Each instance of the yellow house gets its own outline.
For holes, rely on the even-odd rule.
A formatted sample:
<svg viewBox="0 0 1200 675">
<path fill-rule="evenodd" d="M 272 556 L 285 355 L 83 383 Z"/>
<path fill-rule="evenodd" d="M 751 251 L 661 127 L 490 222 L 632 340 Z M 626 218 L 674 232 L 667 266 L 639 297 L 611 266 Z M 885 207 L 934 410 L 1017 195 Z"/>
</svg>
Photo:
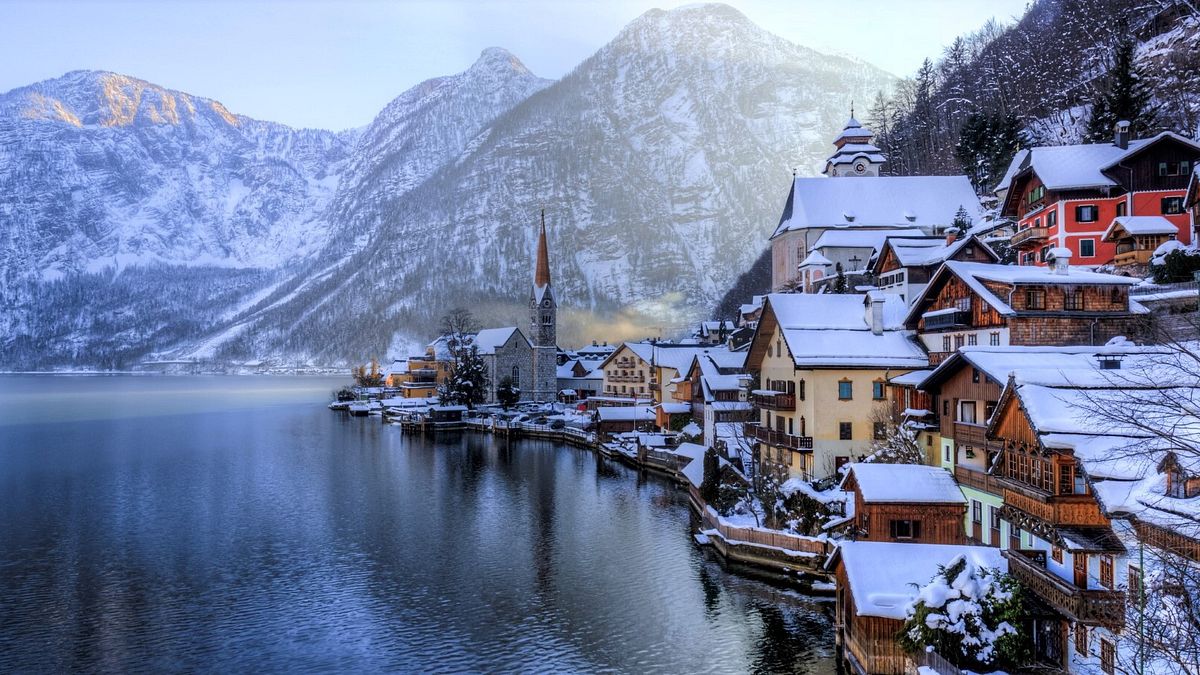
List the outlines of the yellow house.
<svg viewBox="0 0 1200 675">
<path fill-rule="evenodd" d="M 749 349 L 746 366 L 756 379 L 752 393 L 758 421 L 745 425 L 746 442 L 758 445 L 758 458 L 763 467 L 784 470 L 791 476 L 812 480 L 832 475 L 839 466 L 869 453 L 872 440 L 886 428 L 880 421 L 887 408 L 887 378 L 928 366 L 927 354 L 903 327 L 905 304 L 899 296 L 874 291 L 868 294 L 770 294 L 765 300 L 762 315 Z"/>
<path fill-rule="evenodd" d="M 400 389 L 400 396 L 404 398 L 429 398 L 437 395 L 437 388 L 449 375 L 451 358 L 443 336 L 427 346 L 424 354 L 410 356 L 407 360 L 396 360 L 387 370 L 385 386 Z"/>
<path fill-rule="evenodd" d="M 653 364 L 654 345 L 647 342 L 625 342 L 604 360 L 599 367 L 603 374 L 603 384 L 602 397 L 647 400 L 653 398 L 657 386 L 656 373 Z"/>
</svg>

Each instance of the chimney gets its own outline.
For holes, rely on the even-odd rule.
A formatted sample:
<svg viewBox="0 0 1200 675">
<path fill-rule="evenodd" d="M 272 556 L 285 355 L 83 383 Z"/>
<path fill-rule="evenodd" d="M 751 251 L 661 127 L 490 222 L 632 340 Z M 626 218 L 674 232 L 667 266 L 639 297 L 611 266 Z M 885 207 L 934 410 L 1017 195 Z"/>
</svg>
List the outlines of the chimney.
<svg viewBox="0 0 1200 675">
<path fill-rule="evenodd" d="M 867 295 L 868 313 L 868 318 L 871 328 L 872 333 L 876 335 L 882 335 L 884 330 L 883 310 L 885 302 L 885 294 L 881 291 L 869 291 Z"/>
<path fill-rule="evenodd" d="M 946 237 L 946 245 L 948 246 L 952 244 L 956 241 L 959 234 L 958 228 L 953 226 L 946 229 L 945 233 Z"/>
<path fill-rule="evenodd" d="M 1069 272 L 1069 263 L 1072 256 L 1071 250 L 1064 247 L 1055 247 L 1048 252 L 1048 258 L 1054 274 L 1067 276 Z"/>
<path fill-rule="evenodd" d="M 1114 131 L 1114 145 L 1122 149 L 1127 149 L 1130 139 L 1130 122 L 1126 120 L 1121 120 L 1116 123 Z"/>
</svg>

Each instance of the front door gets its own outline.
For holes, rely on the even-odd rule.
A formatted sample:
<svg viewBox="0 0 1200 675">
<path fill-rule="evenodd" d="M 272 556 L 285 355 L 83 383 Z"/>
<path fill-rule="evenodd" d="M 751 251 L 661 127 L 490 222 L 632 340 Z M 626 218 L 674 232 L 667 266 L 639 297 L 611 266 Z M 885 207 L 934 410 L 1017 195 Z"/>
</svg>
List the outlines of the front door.
<svg viewBox="0 0 1200 675">
<path fill-rule="evenodd" d="M 1087 572 L 1088 564 L 1088 555 L 1081 553 L 1077 553 L 1073 555 L 1074 565 L 1074 580 L 1075 586 L 1081 589 L 1086 589 L 1088 576 Z"/>
</svg>

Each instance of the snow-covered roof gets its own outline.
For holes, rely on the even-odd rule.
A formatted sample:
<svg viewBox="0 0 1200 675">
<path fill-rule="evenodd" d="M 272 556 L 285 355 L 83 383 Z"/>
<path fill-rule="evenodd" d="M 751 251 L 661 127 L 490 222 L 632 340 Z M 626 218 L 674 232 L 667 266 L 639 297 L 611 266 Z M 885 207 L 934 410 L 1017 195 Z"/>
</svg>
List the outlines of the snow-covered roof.
<svg viewBox="0 0 1200 675">
<path fill-rule="evenodd" d="M 853 229 L 832 229 L 822 232 L 815 243 L 810 247 L 810 251 L 816 251 L 830 247 L 851 248 L 866 248 L 879 250 L 887 238 L 902 236 L 922 236 L 922 230 L 913 228 L 895 229 L 868 229 L 857 228 Z"/>
<path fill-rule="evenodd" d="M 814 250 L 808 254 L 804 260 L 800 263 L 798 267 L 801 268 L 812 266 L 828 267 L 834 263 L 818 251 Z"/>
<path fill-rule="evenodd" d="M 945 242 L 945 237 L 889 237 L 880 251 L 886 247 L 890 247 L 900 265 L 904 267 L 929 266 L 939 264 L 951 258 L 968 244 L 980 247 L 994 260 L 1000 259 L 989 246 L 972 235 L 958 237 L 949 246 Z"/>
<path fill-rule="evenodd" d="M 640 406 L 605 406 L 597 409 L 600 421 L 649 421 L 655 419 L 655 412 L 653 407 Z"/>
<path fill-rule="evenodd" d="M 477 347 L 480 354 L 483 355 L 495 354 L 496 350 L 506 344 L 515 331 L 528 345 L 528 341 L 517 327 L 504 327 L 500 328 L 484 329 L 479 331 L 474 337 L 474 343 Z"/>
<path fill-rule="evenodd" d="M 903 374 L 894 376 L 889 379 L 890 383 L 903 386 L 915 386 L 920 384 L 933 371 L 928 369 L 916 370 Z"/>
<path fill-rule="evenodd" d="M 958 556 L 963 556 L 976 567 L 1007 571 L 1007 562 L 997 547 L 856 541 L 840 543 L 838 553 L 845 568 L 857 615 L 902 620 L 906 619 L 906 607 L 916 598 L 919 588 L 927 583 Z"/>
<path fill-rule="evenodd" d="M 965 504 L 966 500 L 952 475 L 943 468 L 924 465 L 869 463 L 851 463 L 843 483 L 844 487 L 852 476 L 865 502 L 872 503 L 936 503 Z"/>
<path fill-rule="evenodd" d="M 676 414 L 691 413 L 691 407 L 690 403 L 682 402 L 663 402 L 655 406 L 667 414 Z"/>
<path fill-rule="evenodd" d="M 1169 234 L 1177 234 L 1180 228 L 1163 216 L 1121 216 L 1114 219 L 1103 235 L 1103 240 L 1109 241 L 1118 231 L 1123 230 L 1126 234 L 1135 236 Z"/>
<path fill-rule="evenodd" d="M 1048 190 L 1059 190 L 1114 186 L 1118 184 L 1103 172 L 1150 145 L 1166 138 L 1171 138 L 1200 150 L 1200 145 L 1189 139 L 1168 131 L 1149 138 L 1129 141 L 1127 149 L 1111 143 L 1086 144 L 1036 147 L 1019 151 L 1014 157 L 1005 175 L 995 189 L 996 192 L 1009 189 L 1014 178 L 1028 168 L 1032 169 Z"/>
<path fill-rule="evenodd" d="M 812 367 L 872 367 L 919 368 L 928 365 L 927 356 L 906 331 L 902 331 L 905 303 L 898 295 L 878 294 L 883 306 L 883 332 L 877 336 L 868 322 L 867 296 L 859 294 L 771 294 L 767 299 L 796 365 Z"/>
<path fill-rule="evenodd" d="M 1096 355 L 1105 348 L 1093 346 L 965 346 L 960 348 L 931 371 L 925 371 L 928 376 L 918 383 L 919 388 L 931 387 L 950 375 L 965 362 L 978 369 L 993 380 L 1003 385 L 1013 371 L 1020 369 L 1028 370 L 1041 369 L 1055 371 L 1088 367 L 1096 363 Z"/>
<path fill-rule="evenodd" d="M 728 351 L 723 347 L 663 345 L 655 345 L 652 354 L 653 362 L 657 367 L 670 368 L 682 373 L 687 371 L 695 357 L 711 350 L 717 350 Z"/>
<path fill-rule="evenodd" d="M 888 228 L 916 228 L 930 233 L 937 227 L 951 225 L 961 205 L 973 220 L 980 219 L 982 212 L 979 201 L 969 180 L 964 176 L 926 176 L 880 177 L 866 176 L 853 179 L 796 177 L 782 216 L 772 239 L 790 230 L 809 228 L 848 228 L 865 227 Z"/>
<path fill-rule="evenodd" d="M 835 139 L 835 142 L 840 140 L 847 139 L 868 138 L 873 136 L 874 134 L 869 128 L 863 127 L 857 119 L 851 116 L 846 123 L 843 129 Z"/>
</svg>

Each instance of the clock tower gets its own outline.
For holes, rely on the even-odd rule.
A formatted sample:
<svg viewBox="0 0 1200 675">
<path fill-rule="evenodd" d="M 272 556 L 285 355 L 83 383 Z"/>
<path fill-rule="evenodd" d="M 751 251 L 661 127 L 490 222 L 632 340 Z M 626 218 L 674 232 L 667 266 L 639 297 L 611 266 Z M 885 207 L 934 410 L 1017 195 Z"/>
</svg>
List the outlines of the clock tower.
<svg viewBox="0 0 1200 675">
<path fill-rule="evenodd" d="M 554 401 L 557 395 L 557 349 L 556 336 L 557 306 L 551 284 L 545 221 L 543 209 L 538 242 L 534 282 L 530 298 L 530 339 L 533 351 L 533 373 L 534 391 L 530 392 L 534 401 Z"/>
<path fill-rule="evenodd" d="M 870 143 L 874 133 L 861 125 L 854 117 L 853 108 L 851 106 L 851 115 L 840 134 L 834 139 L 835 153 L 827 159 L 823 172 L 826 176 L 833 177 L 856 176 L 879 176 L 881 168 L 886 161 L 886 157 L 879 148 Z"/>
</svg>

